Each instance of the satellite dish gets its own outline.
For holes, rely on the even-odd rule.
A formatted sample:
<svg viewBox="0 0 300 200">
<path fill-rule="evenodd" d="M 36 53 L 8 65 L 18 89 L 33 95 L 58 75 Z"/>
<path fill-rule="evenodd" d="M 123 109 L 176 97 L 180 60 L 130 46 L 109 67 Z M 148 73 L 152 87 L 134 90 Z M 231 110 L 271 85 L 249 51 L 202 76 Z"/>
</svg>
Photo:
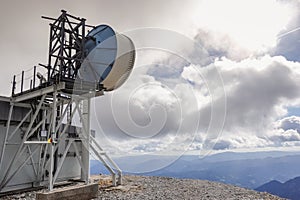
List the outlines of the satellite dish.
<svg viewBox="0 0 300 200">
<path fill-rule="evenodd" d="M 87 35 L 85 45 L 85 53 L 88 54 L 81 65 L 78 76 L 82 80 L 87 82 L 101 84 L 105 91 L 111 91 L 121 86 L 129 76 L 134 64 L 135 56 L 135 48 L 133 43 L 131 39 L 126 36 L 121 34 L 117 34 L 112 28 L 106 25 L 99 25 L 90 31 Z"/>
</svg>

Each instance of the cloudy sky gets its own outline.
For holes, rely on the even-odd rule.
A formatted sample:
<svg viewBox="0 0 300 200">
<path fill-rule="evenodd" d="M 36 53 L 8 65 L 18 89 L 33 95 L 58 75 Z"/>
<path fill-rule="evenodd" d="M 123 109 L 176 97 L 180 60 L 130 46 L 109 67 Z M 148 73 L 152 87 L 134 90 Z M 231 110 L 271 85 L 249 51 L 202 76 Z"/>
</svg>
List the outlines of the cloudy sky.
<svg viewBox="0 0 300 200">
<path fill-rule="evenodd" d="M 109 24 L 116 30 L 131 37 L 137 47 L 137 55 L 135 68 L 127 82 L 119 89 L 96 99 L 93 103 L 92 126 L 97 132 L 97 138 L 106 148 L 115 153 L 136 154 L 142 153 L 159 154 L 182 153 L 186 151 L 197 152 L 208 150 L 228 150 L 247 149 L 255 150 L 267 148 L 297 148 L 300 143 L 300 2 L 296 0 L 244 0 L 227 0 L 177 1 L 173 0 L 161 1 L 85 1 L 44 1 L 30 0 L 26 1 L 2 0 L 0 8 L 0 55 L 2 61 L 0 87 L 1 95 L 9 95 L 12 76 L 39 63 L 47 63 L 48 33 L 48 21 L 42 20 L 41 15 L 58 17 L 62 8 L 72 14 L 86 18 L 89 25 Z"/>
</svg>

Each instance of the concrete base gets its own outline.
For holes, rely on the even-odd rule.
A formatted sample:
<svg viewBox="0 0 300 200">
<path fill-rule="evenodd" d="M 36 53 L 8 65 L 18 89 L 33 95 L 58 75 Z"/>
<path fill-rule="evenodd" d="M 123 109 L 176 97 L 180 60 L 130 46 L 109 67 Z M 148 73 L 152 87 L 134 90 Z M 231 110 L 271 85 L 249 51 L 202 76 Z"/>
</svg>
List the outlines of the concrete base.
<svg viewBox="0 0 300 200">
<path fill-rule="evenodd" d="M 39 193 L 36 194 L 36 199 L 39 200 L 72 200 L 76 199 L 85 200 L 89 200 L 95 198 L 97 198 L 98 190 L 98 184 L 96 183 L 97 184 L 81 185 L 72 186 L 60 189 L 55 189 L 52 191 L 47 192 Z"/>
</svg>

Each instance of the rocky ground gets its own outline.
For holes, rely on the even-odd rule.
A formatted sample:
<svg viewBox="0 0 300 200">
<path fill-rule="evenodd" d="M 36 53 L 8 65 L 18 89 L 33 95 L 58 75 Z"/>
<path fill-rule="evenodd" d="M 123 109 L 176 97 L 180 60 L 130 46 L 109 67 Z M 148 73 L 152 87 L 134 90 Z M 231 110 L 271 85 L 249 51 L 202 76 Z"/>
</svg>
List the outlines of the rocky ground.
<svg viewBox="0 0 300 200">
<path fill-rule="evenodd" d="M 179 179 L 163 177 L 132 176 L 125 176 L 123 185 L 118 187 L 112 188 L 100 188 L 99 192 L 98 199 L 138 199 L 161 199 L 165 200 L 169 199 L 171 200 L 180 199 L 207 200 L 211 199 L 226 200 L 276 200 L 283 199 L 278 197 L 271 195 L 267 193 L 261 193 L 254 191 L 230 185 L 214 182 L 201 180 Z"/>
<path fill-rule="evenodd" d="M 98 199 L 106 200 L 127 199 L 132 200 L 151 199 L 156 200 L 160 199 L 167 200 L 185 199 L 210 200 L 214 199 L 223 200 L 281 200 L 281 198 L 266 193 L 262 193 L 238 187 L 215 182 L 200 180 L 180 179 L 161 177 L 133 176 L 125 176 L 123 179 L 123 185 L 115 187 L 109 187 L 111 180 L 105 176 L 93 176 L 93 181 L 99 183 Z M 28 200 L 35 199 L 35 192 L 24 193 L 2 197 L 0 197 L 0 200 L 8 200 L 17 199 Z"/>
</svg>

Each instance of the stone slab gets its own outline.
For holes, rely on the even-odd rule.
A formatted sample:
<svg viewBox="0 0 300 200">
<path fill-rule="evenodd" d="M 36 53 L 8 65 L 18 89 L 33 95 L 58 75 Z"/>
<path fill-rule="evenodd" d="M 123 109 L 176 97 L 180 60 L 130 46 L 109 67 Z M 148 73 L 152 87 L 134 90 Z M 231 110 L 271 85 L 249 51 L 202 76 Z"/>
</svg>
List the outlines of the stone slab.
<svg viewBox="0 0 300 200">
<path fill-rule="evenodd" d="M 36 194 L 36 199 L 39 200 L 76 200 L 74 199 L 89 200 L 95 198 L 97 198 L 98 190 L 98 185 L 96 182 L 95 184 L 81 185 L 77 185 L 63 188 L 59 189 L 55 189 L 52 191 L 47 192 L 39 193 Z"/>
</svg>

